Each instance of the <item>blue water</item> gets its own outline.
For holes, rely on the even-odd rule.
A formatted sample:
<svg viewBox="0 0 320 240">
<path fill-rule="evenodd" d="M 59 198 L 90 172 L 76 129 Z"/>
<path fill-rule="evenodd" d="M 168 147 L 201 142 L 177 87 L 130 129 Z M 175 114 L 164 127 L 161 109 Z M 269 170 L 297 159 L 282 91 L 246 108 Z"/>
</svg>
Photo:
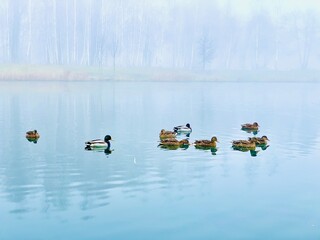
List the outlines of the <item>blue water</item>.
<svg viewBox="0 0 320 240">
<path fill-rule="evenodd" d="M 142 82 L 128 83 L 89 82 L 83 83 L 0 82 L 0 239 L 29 239 L 232 239 L 320 239 L 320 126 L 320 83 L 216 83 Z M 194 128 L 189 140 L 206 139 L 217 136 L 219 140 L 217 152 L 195 149 L 192 145 L 187 149 L 169 150 L 158 148 L 159 133 L 162 128 L 170 130 L 176 125 L 188 123 Z M 267 135 L 270 140 L 268 149 L 259 150 L 254 158 L 249 152 L 234 151 L 231 147 L 232 139 L 244 139 L 254 135 L 240 130 L 240 124 L 257 121 L 261 127 L 257 136 Z M 84 141 L 103 137 L 109 133 L 114 140 L 111 144 L 112 153 L 84 151 Z M 37 129 L 41 136 L 36 144 L 25 139 L 25 131 Z"/>
</svg>

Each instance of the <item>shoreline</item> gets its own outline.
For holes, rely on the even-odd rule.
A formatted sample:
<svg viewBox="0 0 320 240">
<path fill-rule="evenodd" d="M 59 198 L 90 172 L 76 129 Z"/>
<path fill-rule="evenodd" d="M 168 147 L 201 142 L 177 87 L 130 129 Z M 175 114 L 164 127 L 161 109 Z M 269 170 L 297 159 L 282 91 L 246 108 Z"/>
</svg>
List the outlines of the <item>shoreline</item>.
<svg viewBox="0 0 320 240">
<path fill-rule="evenodd" d="M 150 68 L 118 68 L 113 74 L 113 70 L 109 68 L 69 66 L 32 65 L 0 65 L 0 82 L 20 82 L 29 81 L 52 82 L 62 81 L 67 82 L 86 82 L 90 81 L 101 82 L 162 82 L 169 82 L 173 81 L 180 82 L 289 82 L 320 82 L 320 70 L 283 70 L 281 71 L 269 70 L 211 70 L 205 71 L 182 69 Z"/>
</svg>

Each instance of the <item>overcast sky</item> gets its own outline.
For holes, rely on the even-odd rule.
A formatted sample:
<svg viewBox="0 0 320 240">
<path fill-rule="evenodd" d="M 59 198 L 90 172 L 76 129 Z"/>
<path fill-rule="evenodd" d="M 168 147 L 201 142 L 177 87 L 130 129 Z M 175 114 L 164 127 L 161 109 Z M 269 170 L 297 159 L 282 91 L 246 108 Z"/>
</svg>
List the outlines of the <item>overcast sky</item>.
<svg viewBox="0 0 320 240">
<path fill-rule="evenodd" d="M 320 11 L 320 4 L 319 0 L 217 0 L 222 8 L 223 7 L 230 6 L 233 12 L 239 15 L 246 16 L 250 15 L 253 12 L 262 8 L 267 10 L 271 12 L 275 11 L 276 9 L 283 13 L 295 11 L 300 10 L 298 11 L 305 10 L 315 10 Z"/>
</svg>

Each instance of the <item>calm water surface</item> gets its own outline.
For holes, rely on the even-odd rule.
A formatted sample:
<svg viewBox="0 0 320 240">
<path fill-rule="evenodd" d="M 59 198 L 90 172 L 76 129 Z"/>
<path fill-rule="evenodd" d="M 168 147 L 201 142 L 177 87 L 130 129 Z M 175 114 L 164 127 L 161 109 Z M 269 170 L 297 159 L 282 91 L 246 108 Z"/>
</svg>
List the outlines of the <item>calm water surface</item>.
<svg viewBox="0 0 320 240">
<path fill-rule="evenodd" d="M 320 183 L 319 179 L 320 159 L 320 96 L 320 84 L 314 83 L 164 83 L 127 83 L 88 83 L 39 83 L 2 83 L 0 89 L 0 239 L 55 239 L 261 239 L 320 239 Z M 158 134 L 162 128 L 170 130 L 176 125 L 188 123 L 194 128 L 188 140 L 209 139 L 214 135 L 219 139 L 217 151 L 199 150 L 191 146 L 187 149 L 169 150 L 158 148 Z M 245 139 L 253 135 L 240 130 L 241 123 L 257 121 L 262 126 L 257 136 L 267 135 L 271 141 L 267 150 L 260 149 L 254 158 L 250 153 L 231 150 L 232 139 Z M 84 150 L 84 142 L 91 139 L 102 138 L 109 133 L 113 138 L 111 154 Z M 37 129 L 41 136 L 36 144 L 26 140 L 25 131 Z"/>
</svg>

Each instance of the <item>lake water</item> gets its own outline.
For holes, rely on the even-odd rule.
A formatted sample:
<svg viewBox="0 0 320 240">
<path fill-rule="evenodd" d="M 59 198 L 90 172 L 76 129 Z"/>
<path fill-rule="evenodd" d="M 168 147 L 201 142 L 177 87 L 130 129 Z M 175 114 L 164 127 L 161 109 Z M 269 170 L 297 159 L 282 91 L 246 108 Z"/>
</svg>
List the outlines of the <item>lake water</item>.
<svg viewBox="0 0 320 240">
<path fill-rule="evenodd" d="M 320 83 L 226 83 L 134 82 L 88 82 L 82 83 L 0 82 L 0 240 L 31 239 L 194 239 L 320 239 L 320 110 Z M 219 141 L 217 151 L 200 150 L 191 145 L 188 149 L 169 150 L 158 148 L 159 133 L 162 128 L 171 130 L 174 126 L 189 123 L 194 128 L 188 140 L 208 139 L 216 135 Z M 255 121 L 261 126 L 257 136 L 267 135 L 270 140 L 268 149 L 260 149 L 254 157 L 248 152 L 235 151 L 231 147 L 232 139 L 246 139 L 254 134 L 241 131 L 240 124 Z M 114 140 L 111 144 L 112 154 L 84 150 L 84 141 L 103 137 L 109 133 Z M 37 129 L 41 136 L 36 144 L 25 139 L 25 131 Z"/>
</svg>

